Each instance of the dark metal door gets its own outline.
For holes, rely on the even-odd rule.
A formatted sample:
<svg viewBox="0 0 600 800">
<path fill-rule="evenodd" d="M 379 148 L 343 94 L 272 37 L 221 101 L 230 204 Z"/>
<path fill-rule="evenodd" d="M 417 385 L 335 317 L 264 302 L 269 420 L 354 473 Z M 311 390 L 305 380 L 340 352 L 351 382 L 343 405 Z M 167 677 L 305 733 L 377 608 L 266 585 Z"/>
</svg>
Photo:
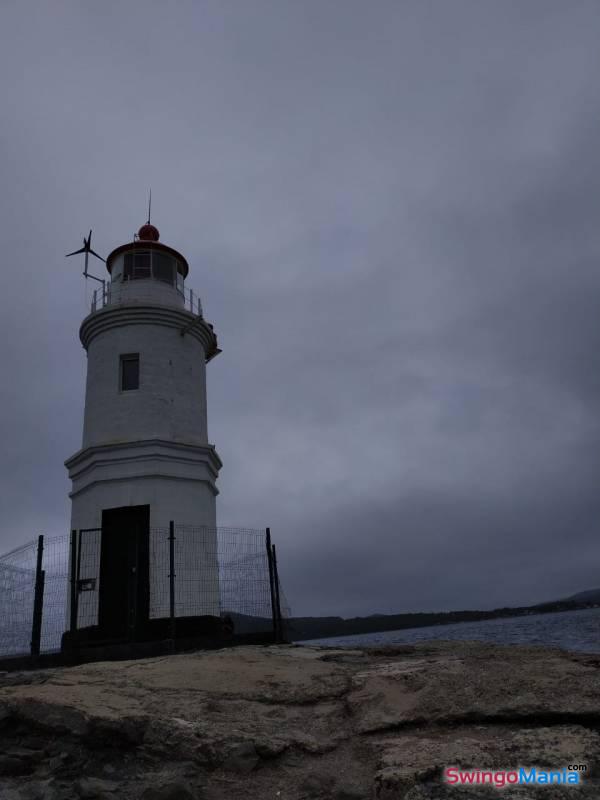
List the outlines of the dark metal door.
<svg viewBox="0 0 600 800">
<path fill-rule="evenodd" d="M 102 512 L 102 526 L 98 621 L 102 639 L 135 639 L 141 637 L 149 615 L 149 505 L 107 509 Z"/>
</svg>

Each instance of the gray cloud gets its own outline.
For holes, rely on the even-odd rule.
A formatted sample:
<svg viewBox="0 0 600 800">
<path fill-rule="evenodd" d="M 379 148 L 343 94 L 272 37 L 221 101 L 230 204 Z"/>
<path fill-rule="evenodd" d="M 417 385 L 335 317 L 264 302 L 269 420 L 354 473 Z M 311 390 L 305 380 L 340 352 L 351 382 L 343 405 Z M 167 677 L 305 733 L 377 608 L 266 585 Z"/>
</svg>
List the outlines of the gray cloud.
<svg viewBox="0 0 600 800">
<path fill-rule="evenodd" d="M 224 352 L 209 367 L 209 431 L 224 461 L 218 519 L 223 525 L 271 526 L 278 545 L 286 591 L 296 613 L 363 613 L 535 602 L 597 585 L 600 452 L 600 348 L 599 103 L 597 87 L 600 10 L 595 2 L 388 2 L 253 0 L 242 3 L 106 3 L 93 8 L 65 2 L 43 8 L 8 2 L 2 10 L 1 84 L 3 110 L 0 208 L 4 266 L 0 328 L 3 462 L 0 501 L 0 549 L 69 527 L 68 481 L 62 463 L 80 444 L 86 359 L 76 334 L 90 298 L 76 264 L 63 258 L 92 225 L 97 248 L 103 253 L 128 240 L 144 218 L 147 187 L 152 185 L 154 216 L 163 240 L 184 252 L 191 263 L 190 285 L 199 290 Z"/>
</svg>

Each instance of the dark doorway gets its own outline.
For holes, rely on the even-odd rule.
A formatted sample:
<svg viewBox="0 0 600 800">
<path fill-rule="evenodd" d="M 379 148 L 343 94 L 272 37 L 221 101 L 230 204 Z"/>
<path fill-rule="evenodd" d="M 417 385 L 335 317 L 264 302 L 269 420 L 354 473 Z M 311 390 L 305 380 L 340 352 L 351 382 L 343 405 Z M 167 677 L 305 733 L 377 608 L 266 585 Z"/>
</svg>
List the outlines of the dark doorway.
<svg viewBox="0 0 600 800">
<path fill-rule="evenodd" d="M 102 638 L 109 640 L 135 639 L 141 636 L 148 619 L 149 609 L 149 505 L 107 509 L 102 512 L 102 527 L 100 573 L 98 622 Z"/>
</svg>

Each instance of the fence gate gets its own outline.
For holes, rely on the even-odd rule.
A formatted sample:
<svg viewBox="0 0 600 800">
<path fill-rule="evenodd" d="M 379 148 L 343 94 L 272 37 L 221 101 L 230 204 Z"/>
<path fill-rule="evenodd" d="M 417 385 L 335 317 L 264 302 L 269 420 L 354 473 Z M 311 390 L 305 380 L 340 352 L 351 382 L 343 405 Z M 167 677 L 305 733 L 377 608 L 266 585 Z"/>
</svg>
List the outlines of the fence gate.
<svg viewBox="0 0 600 800">
<path fill-rule="evenodd" d="M 101 533 L 101 528 L 73 530 L 71 537 L 70 568 L 70 630 L 73 634 L 79 628 L 86 628 L 97 625 L 98 606 L 97 595 L 99 580 Z"/>
</svg>

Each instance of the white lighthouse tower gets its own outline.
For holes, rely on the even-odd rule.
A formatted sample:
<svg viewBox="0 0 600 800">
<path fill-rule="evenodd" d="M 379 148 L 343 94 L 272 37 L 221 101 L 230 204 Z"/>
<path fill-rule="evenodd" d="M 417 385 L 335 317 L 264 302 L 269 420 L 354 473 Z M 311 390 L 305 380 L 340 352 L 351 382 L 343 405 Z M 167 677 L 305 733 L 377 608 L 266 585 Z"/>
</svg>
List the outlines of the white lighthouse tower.
<svg viewBox="0 0 600 800">
<path fill-rule="evenodd" d="M 182 254 L 160 242 L 158 230 L 149 223 L 142 226 L 134 240 L 113 250 L 105 261 L 110 280 L 95 293 L 92 310 L 80 326 L 80 338 L 88 358 L 82 448 L 65 462 L 72 482 L 72 530 L 97 529 L 97 535 L 83 538 L 78 559 L 85 564 L 97 563 L 97 579 L 86 586 L 86 614 L 108 639 L 123 636 L 149 619 L 168 616 L 168 574 L 164 560 L 152 556 L 164 550 L 170 521 L 202 533 L 186 539 L 184 556 L 203 567 L 203 614 L 219 614 L 218 568 L 216 561 L 216 480 L 222 463 L 207 435 L 206 364 L 220 352 L 212 326 L 204 320 L 199 300 L 184 285 L 190 268 Z M 198 613 L 198 605 L 186 609 L 186 596 L 177 597 L 178 614 Z"/>
</svg>

